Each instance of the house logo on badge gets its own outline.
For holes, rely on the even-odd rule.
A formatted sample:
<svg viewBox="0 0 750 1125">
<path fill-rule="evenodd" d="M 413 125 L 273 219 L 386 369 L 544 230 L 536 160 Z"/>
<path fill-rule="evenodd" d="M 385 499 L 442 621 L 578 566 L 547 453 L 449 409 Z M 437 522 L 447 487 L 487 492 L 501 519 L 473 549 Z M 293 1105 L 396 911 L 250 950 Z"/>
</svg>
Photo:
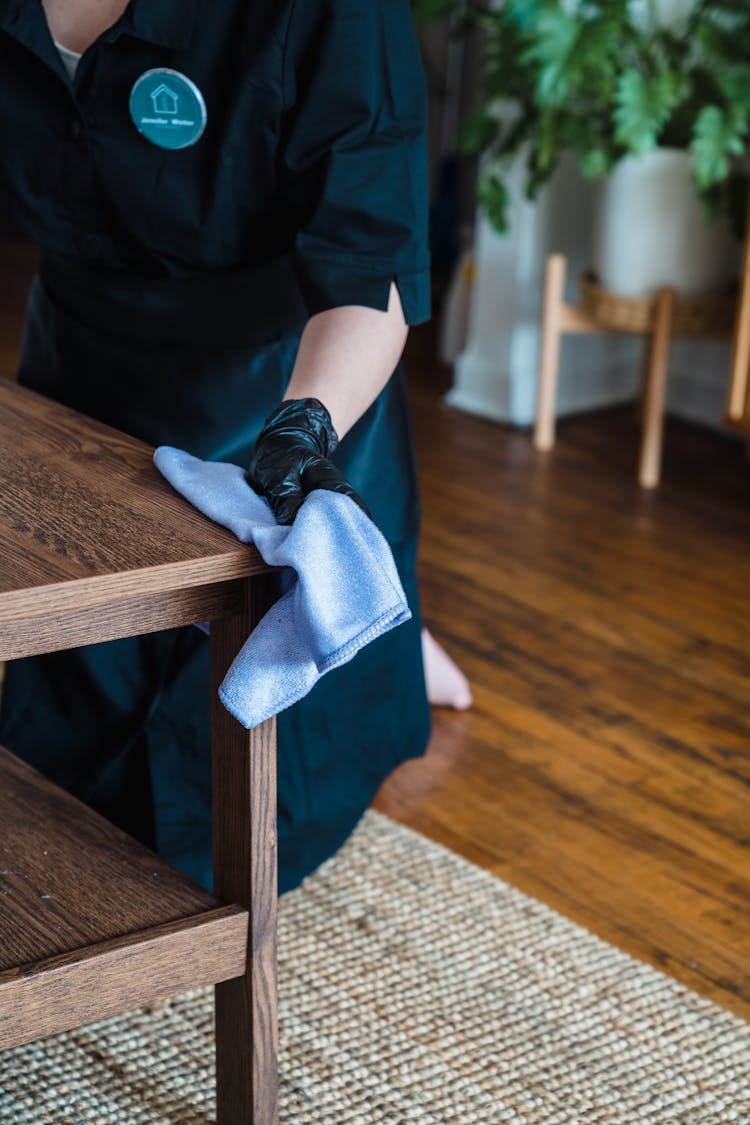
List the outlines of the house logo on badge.
<svg viewBox="0 0 750 1125">
<path fill-rule="evenodd" d="M 196 144 L 204 132 L 207 121 L 207 111 L 204 97 L 198 86 L 187 76 L 170 68 L 158 68 L 144 72 L 135 82 L 130 93 L 129 104 L 130 116 L 139 133 L 155 146 L 165 149 L 180 149 Z"/>
<path fill-rule="evenodd" d="M 176 116 L 178 112 L 179 100 L 178 93 L 162 82 L 150 95 L 155 114 L 171 117 Z"/>
</svg>

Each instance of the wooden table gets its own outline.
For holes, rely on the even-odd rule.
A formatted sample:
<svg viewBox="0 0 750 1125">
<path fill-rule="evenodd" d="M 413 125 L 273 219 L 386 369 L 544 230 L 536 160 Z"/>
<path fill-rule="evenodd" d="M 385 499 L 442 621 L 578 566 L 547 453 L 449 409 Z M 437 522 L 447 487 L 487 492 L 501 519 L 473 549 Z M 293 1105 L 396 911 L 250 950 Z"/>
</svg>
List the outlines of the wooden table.
<svg viewBox="0 0 750 1125">
<path fill-rule="evenodd" d="M 268 605 L 272 587 L 260 556 L 193 510 L 159 477 L 148 446 L 0 379 L 0 661 L 211 620 L 214 894 L 207 893 L 5 751 L 0 751 L 0 1049 L 46 1036 L 202 985 L 216 984 L 218 1122 L 223 1125 L 272 1125 L 277 1119 L 276 940 L 276 803 L 275 720 L 247 733 L 220 705 L 215 691 L 234 655 Z"/>
</svg>

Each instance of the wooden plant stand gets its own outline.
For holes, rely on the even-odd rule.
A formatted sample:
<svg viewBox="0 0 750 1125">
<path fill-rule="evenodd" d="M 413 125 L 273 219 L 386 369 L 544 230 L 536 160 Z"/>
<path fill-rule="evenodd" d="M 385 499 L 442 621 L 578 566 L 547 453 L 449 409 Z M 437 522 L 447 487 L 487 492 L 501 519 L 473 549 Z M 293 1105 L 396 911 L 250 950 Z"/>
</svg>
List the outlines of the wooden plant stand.
<svg viewBox="0 0 750 1125">
<path fill-rule="evenodd" d="M 561 338 L 567 334 L 598 334 L 612 332 L 647 336 L 649 340 L 644 369 L 643 402 L 643 428 L 638 471 L 639 484 L 645 488 L 654 488 L 660 483 L 664 416 L 671 340 L 675 336 L 697 337 L 726 336 L 731 333 L 736 309 L 735 298 L 697 299 L 680 297 L 672 289 L 664 288 L 653 298 L 626 298 L 603 290 L 592 275 L 584 275 L 581 281 L 581 301 L 576 307 L 563 299 L 568 262 L 562 255 L 551 255 L 547 261 L 544 290 L 536 424 L 534 431 L 534 446 L 541 451 L 551 450 L 555 442 L 555 411 Z"/>
<path fill-rule="evenodd" d="M 0 752 L 0 1049 L 77 1027 L 202 985 L 216 984 L 218 1125 L 277 1125 L 276 906 L 277 902 L 275 719 L 248 733 L 221 707 L 215 689 L 245 638 L 270 603 L 268 569 L 257 554 L 198 513 L 160 478 L 147 446 L 6 381 L 0 379 L 0 661 L 211 620 L 214 894 L 209 894 L 4 750 Z"/>
<path fill-rule="evenodd" d="M 738 311 L 735 328 L 733 354 L 725 422 L 728 427 L 741 433 L 750 439 L 750 207 L 747 222 Z"/>
</svg>

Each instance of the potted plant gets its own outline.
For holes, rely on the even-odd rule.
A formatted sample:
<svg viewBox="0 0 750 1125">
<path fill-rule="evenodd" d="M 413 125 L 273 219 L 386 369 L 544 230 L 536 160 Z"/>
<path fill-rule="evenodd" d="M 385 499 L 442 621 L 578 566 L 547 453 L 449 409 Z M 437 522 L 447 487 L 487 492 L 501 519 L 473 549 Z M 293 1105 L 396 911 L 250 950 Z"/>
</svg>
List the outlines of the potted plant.
<svg viewBox="0 0 750 1125">
<path fill-rule="evenodd" d="M 688 292 L 708 292 L 725 282 L 729 223 L 742 232 L 748 187 L 743 165 L 750 128 L 750 0 L 488 0 L 413 0 L 418 20 L 446 16 L 483 30 L 485 42 L 481 100 L 463 127 L 463 151 L 482 157 L 478 196 L 494 226 L 502 232 L 508 223 L 508 169 L 515 160 L 525 163 L 525 192 L 532 199 L 553 174 L 563 153 L 573 152 L 585 178 L 607 178 L 599 224 L 597 267 L 604 285 L 635 296 L 669 282 Z"/>
</svg>

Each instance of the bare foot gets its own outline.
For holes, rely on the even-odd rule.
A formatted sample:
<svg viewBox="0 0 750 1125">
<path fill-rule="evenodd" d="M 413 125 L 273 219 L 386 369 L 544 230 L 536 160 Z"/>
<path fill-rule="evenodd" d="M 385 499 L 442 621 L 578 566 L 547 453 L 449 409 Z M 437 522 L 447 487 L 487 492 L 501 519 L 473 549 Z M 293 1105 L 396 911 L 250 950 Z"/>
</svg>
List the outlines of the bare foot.
<svg viewBox="0 0 750 1125">
<path fill-rule="evenodd" d="M 455 663 L 425 627 L 422 632 L 422 648 L 428 699 L 432 706 L 449 707 L 459 710 L 467 709 L 472 705 L 473 699 L 468 680 Z"/>
</svg>

